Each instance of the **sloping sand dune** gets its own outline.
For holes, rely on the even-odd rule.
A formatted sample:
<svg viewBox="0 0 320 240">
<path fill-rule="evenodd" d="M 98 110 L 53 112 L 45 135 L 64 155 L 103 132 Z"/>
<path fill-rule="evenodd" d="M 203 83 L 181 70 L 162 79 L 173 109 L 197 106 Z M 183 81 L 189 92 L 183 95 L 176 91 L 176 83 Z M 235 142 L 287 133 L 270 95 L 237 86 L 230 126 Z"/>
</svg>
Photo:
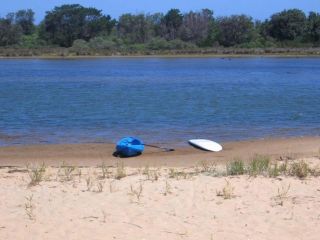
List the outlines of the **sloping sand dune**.
<svg viewBox="0 0 320 240">
<path fill-rule="evenodd" d="M 46 168 L 43 180 L 37 185 L 29 187 L 30 179 L 26 168 L 9 168 L 5 167 L 0 170 L 0 239 L 125 239 L 263 239 L 318 240 L 320 232 L 320 178 L 310 176 L 303 180 L 292 177 L 279 177 L 275 178 L 240 176 L 235 177 L 211 176 L 203 173 L 193 174 L 195 168 L 181 168 L 173 170 L 166 168 L 141 169 L 135 168 L 109 168 L 103 179 L 102 168 L 86 168 L 72 169 L 68 167 L 60 168 Z M 306 159 L 319 165 L 319 158 Z M 124 170 L 127 176 L 117 180 L 117 176 L 122 175 Z"/>
</svg>

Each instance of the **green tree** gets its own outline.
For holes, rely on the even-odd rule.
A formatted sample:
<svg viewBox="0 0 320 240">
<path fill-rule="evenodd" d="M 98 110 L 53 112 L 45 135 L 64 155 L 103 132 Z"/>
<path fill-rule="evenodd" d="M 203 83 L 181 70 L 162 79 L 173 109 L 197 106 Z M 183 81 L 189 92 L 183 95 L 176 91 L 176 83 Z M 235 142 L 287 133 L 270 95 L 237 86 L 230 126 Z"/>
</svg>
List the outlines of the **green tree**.
<svg viewBox="0 0 320 240">
<path fill-rule="evenodd" d="M 162 28 L 161 24 L 163 20 L 164 16 L 164 14 L 162 13 L 155 13 L 153 14 L 147 14 L 146 16 L 146 20 L 151 24 L 153 33 L 151 34 L 154 36 L 158 36 L 158 37 L 162 36 Z"/>
<path fill-rule="evenodd" d="M 289 40 L 294 40 L 298 37 L 302 36 L 305 30 L 306 24 L 306 16 L 304 12 L 298 9 L 291 9 L 289 10 L 285 10 L 281 12 L 272 15 L 270 20 L 268 24 L 269 24 L 268 31 L 270 36 L 280 41 Z"/>
<path fill-rule="evenodd" d="M 222 17 L 218 18 L 216 22 L 217 26 L 217 37 L 219 44 L 228 47 L 249 42 L 251 41 L 253 37 L 254 25 L 251 17 L 244 15 L 233 15 L 229 17 Z"/>
<path fill-rule="evenodd" d="M 309 41 L 314 42 L 319 42 L 320 40 L 320 14 L 315 12 L 310 12 L 309 16 L 308 16 L 306 34 L 308 36 L 306 36 Z"/>
<path fill-rule="evenodd" d="M 195 43 L 199 45 L 206 45 L 214 19 L 213 18 L 213 11 L 212 11 L 208 9 L 204 9 L 200 12 L 195 12 L 191 11 L 183 16 L 183 21 L 181 29 L 181 38 L 182 40 Z"/>
<path fill-rule="evenodd" d="M 153 29 L 152 22 L 143 14 L 134 15 L 132 14 L 125 14 L 121 16 L 120 16 L 117 28 L 119 36 L 124 39 L 127 43 L 144 43 L 150 40 L 153 35 Z"/>
<path fill-rule="evenodd" d="M 4 46 L 16 44 L 20 41 L 22 34 L 22 30 L 20 26 L 15 24 L 14 23 L 14 15 L 13 13 L 9 13 L 6 18 L 0 18 L 0 46 Z"/>
<path fill-rule="evenodd" d="M 15 13 L 15 23 L 21 27 L 24 35 L 31 35 L 34 31 L 35 30 L 34 19 L 34 12 L 30 9 L 26 9 L 28 10 L 19 10 L 19 11 Z"/>
<path fill-rule="evenodd" d="M 109 34 L 116 22 L 109 16 L 104 16 L 101 11 L 94 8 L 87 8 L 82 6 L 78 4 L 72 4 L 70 5 L 63 5 L 59 7 L 55 7 L 52 11 L 47 12 L 44 21 L 42 25 L 41 37 L 48 41 L 50 43 L 57 44 L 64 47 L 70 47 L 76 39 L 82 39 L 87 41 L 101 33 L 105 33 Z"/>
<path fill-rule="evenodd" d="M 178 38 L 181 25 L 182 25 L 183 19 L 183 15 L 181 14 L 179 9 L 172 9 L 167 12 L 167 14 L 163 17 L 162 22 L 163 29 L 162 32 L 163 37 L 164 37 L 168 40 L 172 40 Z"/>
</svg>

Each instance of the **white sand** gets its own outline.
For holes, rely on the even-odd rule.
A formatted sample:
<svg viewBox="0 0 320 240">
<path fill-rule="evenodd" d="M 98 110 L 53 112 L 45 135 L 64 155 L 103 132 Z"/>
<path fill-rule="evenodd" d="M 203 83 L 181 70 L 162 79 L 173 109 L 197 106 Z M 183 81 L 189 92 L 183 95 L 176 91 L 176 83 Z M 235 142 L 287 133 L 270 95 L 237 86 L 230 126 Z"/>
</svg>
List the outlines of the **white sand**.
<svg viewBox="0 0 320 240">
<path fill-rule="evenodd" d="M 291 177 L 270 178 L 264 177 L 249 178 L 248 176 L 234 177 L 214 177 L 201 174 L 194 176 L 175 178 L 169 178 L 169 169 L 154 170 L 161 175 L 157 181 L 147 180 L 147 176 L 141 174 L 141 169 L 126 170 L 133 174 L 120 180 L 108 179 L 99 180 L 100 168 L 81 168 L 81 176 L 74 175 L 71 181 L 64 181 L 65 176 L 62 170 L 58 175 L 56 169 L 46 169 L 46 179 L 36 186 L 28 187 L 29 179 L 28 173 L 24 172 L 7 173 L 13 168 L 1 168 L 0 173 L 0 239 L 131 239 L 273 239 L 302 239 L 306 240 L 319 239 L 320 229 L 320 178 L 310 177 L 304 180 Z M 226 199 L 216 194 L 226 186 L 226 180 L 234 188 L 231 199 Z M 132 192 L 139 192 L 140 183 L 143 189 L 139 200 Z M 93 184 L 88 192 L 86 180 L 90 177 Z M 279 191 L 288 190 L 281 200 L 277 196 Z M 102 192 L 98 192 L 99 182 L 104 186 Z M 193 169 L 179 169 L 185 173 Z M 311 159 L 317 163 L 320 159 Z"/>
</svg>

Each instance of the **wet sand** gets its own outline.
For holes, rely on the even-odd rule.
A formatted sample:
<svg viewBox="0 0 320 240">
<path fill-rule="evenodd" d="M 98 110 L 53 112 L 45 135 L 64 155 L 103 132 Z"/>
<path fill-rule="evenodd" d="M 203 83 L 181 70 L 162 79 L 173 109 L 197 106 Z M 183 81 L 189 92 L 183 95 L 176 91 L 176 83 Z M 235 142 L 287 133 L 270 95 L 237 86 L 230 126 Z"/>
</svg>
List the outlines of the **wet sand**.
<svg viewBox="0 0 320 240">
<path fill-rule="evenodd" d="M 132 158 L 122 158 L 121 160 L 126 166 L 133 167 L 139 167 L 147 165 L 152 166 L 185 167 L 190 167 L 203 160 L 215 160 L 218 164 L 239 158 L 245 161 L 249 159 L 256 154 L 268 155 L 275 159 L 282 157 L 283 158 L 312 157 L 320 153 L 320 137 L 297 137 L 290 138 L 266 139 L 223 143 L 223 151 L 216 153 L 202 151 L 189 146 L 181 147 L 172 152 L 164 152 L 158 149 L 151 148 L 147 147 L 144 153 L 140 156 Z M 108 165 L 114 165 L 119 159 L 112 155 L 115 147 L 114 144 L 63 144 L 61 145 L 40 145 L 20 146 L 0 147 L 0 166 L 24 166 L 28 163 L 45 163 L 46 165 L 57 166 L 64 162 L 74 165 L 81 166 L 95 166 L 104 162 Z"/>
</svg>

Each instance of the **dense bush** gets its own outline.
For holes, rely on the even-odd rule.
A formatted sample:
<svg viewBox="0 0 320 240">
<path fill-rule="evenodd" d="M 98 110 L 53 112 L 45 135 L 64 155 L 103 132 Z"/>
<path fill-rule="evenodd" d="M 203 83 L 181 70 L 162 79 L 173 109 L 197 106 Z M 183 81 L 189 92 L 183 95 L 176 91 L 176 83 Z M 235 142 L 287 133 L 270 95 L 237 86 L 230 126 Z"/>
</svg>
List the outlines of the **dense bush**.
<svg viewBox="0 0 320 240">
<path fill-rule="evenodd" d="M 92 39 L 90 39 L 89 43 L 89 47 L 93 49 L 102 49 L 111 50 L 116 48 L 116 43 L 111 40 L 107 38 L 101 37 L 96 37 Z"/>
<path fill-rule="evenodd" d="M 316 12 L 311 12 L 307 15 L 299 9 L 291 9 L 276 13 L 264 21 L 254 21 L 250 16 L 238 15 L 215 17 L 213 11 L 206 9 L 181 13 L 179 9 L 171 9 L 167 13 L 141 14 L 122 14 L 117 21 L 108 15 L 104 15 L 100 9 L 84 7 L 78 4 L 65 4 L 47 12 L 43 21 L 39 25 L 34 25 L 34 13 L 31 9 L 20 10 L 15 13 L 10 13 L 5 17 L 0 19 L 0 46 L 10 46 L 31 49 L 43 48 L 69 47 L 78 54 L 89 54 L 89 52 L 119 52 L 123 53 L 165 51 L 187 52 L 200 51 L 206 52 L 210 48 L 218 49 L 219 47 L 238 48 L 237 52 L 244 52 L 238 49 L 263 49 L 267 50 L 277 48 L 303 48 L 320 46 L 320 14 Z"/>
</svg>

